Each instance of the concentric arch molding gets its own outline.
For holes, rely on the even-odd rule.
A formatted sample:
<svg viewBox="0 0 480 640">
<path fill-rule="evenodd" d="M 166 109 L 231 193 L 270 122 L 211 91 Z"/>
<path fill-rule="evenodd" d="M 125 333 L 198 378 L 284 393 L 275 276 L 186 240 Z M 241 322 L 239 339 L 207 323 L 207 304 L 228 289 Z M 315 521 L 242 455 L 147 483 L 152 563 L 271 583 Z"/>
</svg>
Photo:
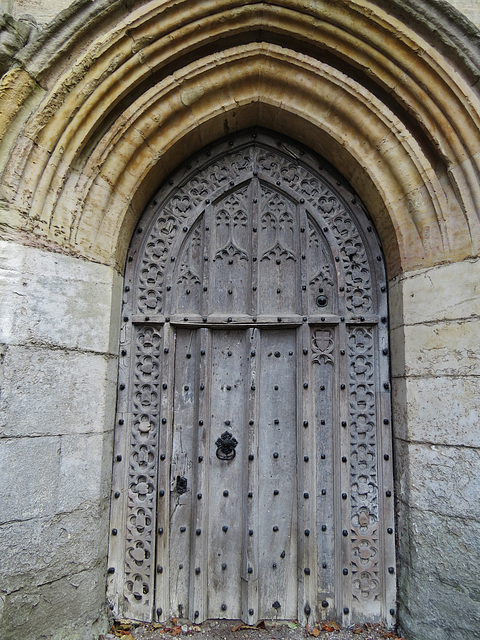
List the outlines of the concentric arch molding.
<svg viewBox="0 0 480 640">
<path fill-rule="evenodd" d="M 50 29 L 57 45 L 54 53 L 48 38 L 19 54 L 19 65 L 4 78 L 4 97 L 15 96 L 17 108 L 6 114 L 11 126 L 5 138 L 4 197 L 8 204 L 8 234 L 14 236 L 34 235 L 53 248 L 122 267 L 128 241 L 147 200 L 158 186 L 186 156 L 230 132 L 257 125 L 283 132 L 304 143 L 331 162 L 358 191 L 374 219 L 386 251 L 389 275 L 442 261 L 460 259 L 477 253 L 479 244 L 478 195 L 478 97 L 470 85 L 472 70 L 459 73 L 460 66 L 434 49 L 422 32 L 367 2 L 307 2 L 245 3 L 221 1 L 192 6 L 186 2 L 133 3 L 126 12 L 121 4 L 96 3 L 95 17 L 83 4 L 70 12 L 70 17 Z M 244 42 L 262 29 L 263 42 Z M 32 112 L 27 119 L 19 104 L 28 104 Z M 68 67 L 56 54 L 68 52 Z M 75 37 L 70 31 L 75 23 L 78 28 Z M 49 51 L 53 62 L 45 63 Z"/>
</svg>

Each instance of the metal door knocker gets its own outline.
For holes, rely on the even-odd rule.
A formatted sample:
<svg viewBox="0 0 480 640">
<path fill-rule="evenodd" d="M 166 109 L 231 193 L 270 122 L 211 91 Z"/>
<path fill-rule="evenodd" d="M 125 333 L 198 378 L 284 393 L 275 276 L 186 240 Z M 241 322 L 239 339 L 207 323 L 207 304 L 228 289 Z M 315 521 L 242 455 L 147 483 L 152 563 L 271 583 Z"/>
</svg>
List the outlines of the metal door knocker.
<svg viewBox="0 0 480 640">
<path fill-rule="evenodd" d="M 218 459 L 223 460 L 231 460 L 235 458 L 236 453 L 235 449 L 238 443 L 236 439 L 232 434 L 226 431 L 217 439 L 216 444 L 217 448 L 216 455 Z"/>
</svg>

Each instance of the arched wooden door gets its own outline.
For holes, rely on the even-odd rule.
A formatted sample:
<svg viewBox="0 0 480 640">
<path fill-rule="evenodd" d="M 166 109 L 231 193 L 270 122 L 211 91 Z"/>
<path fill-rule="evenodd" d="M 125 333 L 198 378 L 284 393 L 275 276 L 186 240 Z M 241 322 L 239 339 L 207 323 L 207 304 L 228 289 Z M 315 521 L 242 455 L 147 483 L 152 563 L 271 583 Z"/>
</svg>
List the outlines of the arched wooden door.
<svg viewBox="0 0 480 640">
<path fill-rule="evenodd" d="M 143 620 L 162 620 L 172 615 L 199 621 L 209 618 L 240 618 L 251 624 L 262 618 L 296 618 L 306 623 L 337 616 L 344 624 L 359 620 L 394 622 L 395 580 L 386 282 L 382 254 L 374 229 L 354 195 L 332 177 L 312 155 L 289 142 L 258 132 L 233 137 L 203 152 L 182 168 L 154 198 L 138 227 L 129 252 L 125 281 L 112 499 L 109 598 L 117 615 Z"/>
</svg>

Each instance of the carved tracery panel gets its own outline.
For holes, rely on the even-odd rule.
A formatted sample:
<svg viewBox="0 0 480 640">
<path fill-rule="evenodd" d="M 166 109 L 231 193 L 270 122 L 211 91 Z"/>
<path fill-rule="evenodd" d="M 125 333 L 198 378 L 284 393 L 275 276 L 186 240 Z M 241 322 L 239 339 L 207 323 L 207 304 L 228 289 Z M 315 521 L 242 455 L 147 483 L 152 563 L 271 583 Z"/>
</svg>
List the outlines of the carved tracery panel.
<svg viewBox="0 0 480 640">
<path fill-rule="evenodd" d="M 364 620 L 395 622 L 395 576 L 386 284 L 382 252 L 371 222 L 354 194 L 318 159 L 289 141 L 273 139 L 265 132 L 252 132 L 222 142 L 196 156 L 158 192 L 147 209 L 132 240 L 125 277 L 112 500 L 109 596 L 115 615 L 146 620 L 162 620 L 171 615 L 200 620 L 210 617 L 239 617 L 252 624 L 259 618 L 294 617 L 309 623 L 336 616 L 343 624 Z"/>
</svg>

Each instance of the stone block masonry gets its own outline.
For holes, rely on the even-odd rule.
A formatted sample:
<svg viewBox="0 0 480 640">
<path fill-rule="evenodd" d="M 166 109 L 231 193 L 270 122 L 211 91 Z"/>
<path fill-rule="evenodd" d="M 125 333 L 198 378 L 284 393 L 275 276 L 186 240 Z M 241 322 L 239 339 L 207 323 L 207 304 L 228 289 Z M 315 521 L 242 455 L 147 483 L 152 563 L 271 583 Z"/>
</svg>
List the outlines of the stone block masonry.
<svg viewBox="0 0 480 640">
<path fill-rule="evenodd" d="M 2 392 L 0 400 L 0 483 L 2 497 L 0 501 L 1 579 L 0 591 L 2 636 L 14 640 L 27 637 L 96 638 L 106 624 L 105 581 L 113 432 L 112 416 L 115 404 L 117 366 L 118 316 L 112 316 L 112 302 L 118 295 L 119 278 L 112 269 L 81 260 L 8 243 L 1 243 L 1 282 L 3 305 L 1 331 L 2 353 Z"/>
</svg>

